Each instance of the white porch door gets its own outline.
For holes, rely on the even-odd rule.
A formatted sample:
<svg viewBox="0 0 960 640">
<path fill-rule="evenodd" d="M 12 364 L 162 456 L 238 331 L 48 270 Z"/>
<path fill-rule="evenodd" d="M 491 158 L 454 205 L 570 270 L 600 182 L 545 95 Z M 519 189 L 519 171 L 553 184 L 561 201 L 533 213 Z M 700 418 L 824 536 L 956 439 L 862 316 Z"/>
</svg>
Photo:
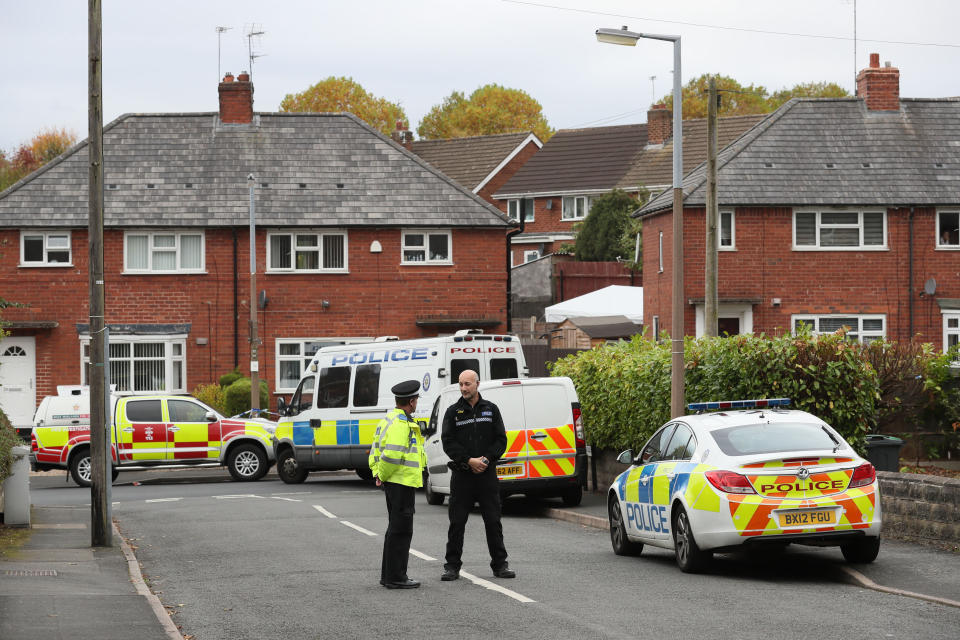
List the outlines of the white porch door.
<svg viewBox="0 0 960 640">
<path fill-rule="evenodd" d="M 13 425 L 19 427 L 31 425 L 36 407 L 36 362 L 35 337 L 7 337 L 0 340 L 0 406 L 7 415 Z"/>
</svg>

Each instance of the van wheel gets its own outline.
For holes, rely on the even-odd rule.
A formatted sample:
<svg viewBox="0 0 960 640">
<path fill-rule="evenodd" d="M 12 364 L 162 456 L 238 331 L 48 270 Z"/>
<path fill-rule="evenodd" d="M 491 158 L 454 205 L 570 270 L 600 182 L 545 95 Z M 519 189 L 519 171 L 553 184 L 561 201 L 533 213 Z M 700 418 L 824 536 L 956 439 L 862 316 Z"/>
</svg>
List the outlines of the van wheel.
<svg viewBox="0 0 960 640">
<path fill-rule="evenodd" d="M 673 519 L 673 532 L 676 560 L 679 567 L 685 573 L 700 573 L 712 557 L 712 553 L 700 550 L 697 544 L 687 515 L 683 507 L 678 507 Z"/>
<path fill-rule="evenodd" d="M 71 459 L 69 468 L 71 477 L 78 486 L 87 487 L 91 486 L 91 476 L 92 472 L 91 459 L 88 447 L 84 447 L 79 451 L 75 452 Z"/>
<path fill-rule="evenodd" d="M 240 444 L 232 449 L 228 457 L 227 464 L 231 477 L 236 481 L 256 481 L 262 478 L 268 471 L 267 457 L 261 448 L 252 444 Z"/>
<path fill-rule="evenodd" d="M 581 484 L 577 484 L 576 486 L 564 492 L 561 497 L 564 506 L 571 507 L 577 506 L 582 503 L 583 491 Z"/>
<path fill-rule="evenodd" d="M 640 555 L 643 548 L 643 544 L 632 541 L 628 539 L 619 503 L 615 495 L 610 495 L 608 502 L 608 508 L 609 528 L 612 546 L 615 555 L 628 556 Z"/>
<path fill-rule="evenodd" d="M 365 468 L 360 468 L 354 469 L 359 478 L 366 482 L 371 482 L 373 479 L 373 474 L 371 469 L 369 467 Z"/>
<path fill-rule="evenodd" d="M 279 454 L 277 464 L 277 471 L 280 478 L 285 484 L 298 484 L 304 482 L 308 474 L 307 470 L 301 468 L 297 461 L 293 451 L 290 449 L 286 449 Z"/>
<path fill-rule="evenodd" d="M 431 478 L 429 474 L 427 474 L 424 486 L 425 495 L 428 504 L 436 506 L 442 505 L 444 503 L 445 495 L 444 494 L 433 491 Z"/>
<path fill-rule="evenodd" d="M 845 559 L 851 563 L 869 563 L 874 561 L 878 555 L 880 546 L 880 537 L 866 537 L 850 542 L 841 545 L 841 551 Z"/>
</svg>

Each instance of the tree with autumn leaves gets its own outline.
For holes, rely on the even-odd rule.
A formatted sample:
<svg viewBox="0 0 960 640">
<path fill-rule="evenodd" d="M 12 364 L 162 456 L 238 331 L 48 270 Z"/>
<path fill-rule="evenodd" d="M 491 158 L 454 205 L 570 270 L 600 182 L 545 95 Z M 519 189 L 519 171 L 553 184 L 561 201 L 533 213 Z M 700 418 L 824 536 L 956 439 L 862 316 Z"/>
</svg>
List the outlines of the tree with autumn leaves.
<svg viewBox="0 0 960 640">
<path fill-rule="evenodd" d="M 9 155 L 0 149 L 0 191 L 4 190 L 60 155 L 76 143 L 77 137 L 75 133 L 62 128 L 52 128 L 41 131 L 28 142 L 21 144 Z"/>
<path fill-rule="evenodd" d="M 440 104 L 433 107 L 424 117 L 416 131 L 421 139 L 434 139 L 451 138 L 531 131 L 542 141 L 548 140 L 554 132 L 543 115 L 541 105 L 525 91 L 489 84 L 479 88 L 467 97 L 461 92 L 455 91 Z"/>
<path fill-rule="evenodd" d="M 760 85 L 742 85 L 733 78 L 717 75 L 716 80 L 720 101 L 718 112 L 719 117 L 740 115 L 770 113 L 792 98 L 796 97 L 829 98 L 849 97 L 849 93 L 836 83 L 818 82 L 800 83 L 789 89 L 782 89 L 771 94 L 766 88 Z M 711 74 L 704 74 L 691 80 L 682 87 L 683 102 L 682 107 L 684 119 L 707 118 L 708 85 Z M 660 101 L 672 110 L 673 95 L 667 95 Z"/>
<path fill-rule="evenodd" d="M 397 121 L 402 121 L 407 127 L 407 118 L 402 106 L 371 94 L 350 77 L 329 77 L 299 93 L 286 95 L 280 103 L 280 112 L 350 112 L 381 133 L 388 136 L 395 130 Z"/>
</svg>

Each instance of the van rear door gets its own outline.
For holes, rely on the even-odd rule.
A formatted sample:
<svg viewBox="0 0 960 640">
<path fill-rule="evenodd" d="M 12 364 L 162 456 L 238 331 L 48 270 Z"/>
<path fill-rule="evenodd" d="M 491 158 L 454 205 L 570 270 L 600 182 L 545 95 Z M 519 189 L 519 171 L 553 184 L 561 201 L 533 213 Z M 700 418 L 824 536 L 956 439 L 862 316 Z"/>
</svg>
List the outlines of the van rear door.
<svg viewBox="0 0 960 640">
<path fill-rule="evenodd" d="M 527 477 L 527 465 L 526 461 L 527 451 L 526 441 L 527 435 L 524 427 L 526 418 L 522 390 L 519 383 L 508 383 L 503 385 L 481 391 L 481 395 L 496 404 L 500 411 L 507 437 L 507 446 L 504 454 L 498 462 L 497 467 L 497 476 L 502 479 L 519 479 Z"/>
<path fill-rule="evenodd" d="M 576 471 L 576 445 L 572 406 L 563 386 L 558 384 L 522 384 L 526 423 L 527 467 L 527 477 L 534 478 L 564 477 L 574 475 Z"/>
</svg>

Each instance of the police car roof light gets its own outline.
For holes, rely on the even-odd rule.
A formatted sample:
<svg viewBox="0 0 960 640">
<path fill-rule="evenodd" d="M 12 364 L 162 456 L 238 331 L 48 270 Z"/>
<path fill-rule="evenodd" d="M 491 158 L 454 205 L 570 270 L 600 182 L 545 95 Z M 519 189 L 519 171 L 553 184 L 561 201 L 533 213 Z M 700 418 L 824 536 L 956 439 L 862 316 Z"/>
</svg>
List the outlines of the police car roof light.
<svg viewBox="0 0 960 640">
<path fill-rule="evenodd" d="M 769 399 L 735 400 L 733 401 L 717 401 L 697 403 L 691 403 L 687 405 L 688 411 L 694 412 L 732 410 L 752 409 L 774 407 L 785 407 L 790 405 L 790 398 L 773 398 Z"/>
</svg>

